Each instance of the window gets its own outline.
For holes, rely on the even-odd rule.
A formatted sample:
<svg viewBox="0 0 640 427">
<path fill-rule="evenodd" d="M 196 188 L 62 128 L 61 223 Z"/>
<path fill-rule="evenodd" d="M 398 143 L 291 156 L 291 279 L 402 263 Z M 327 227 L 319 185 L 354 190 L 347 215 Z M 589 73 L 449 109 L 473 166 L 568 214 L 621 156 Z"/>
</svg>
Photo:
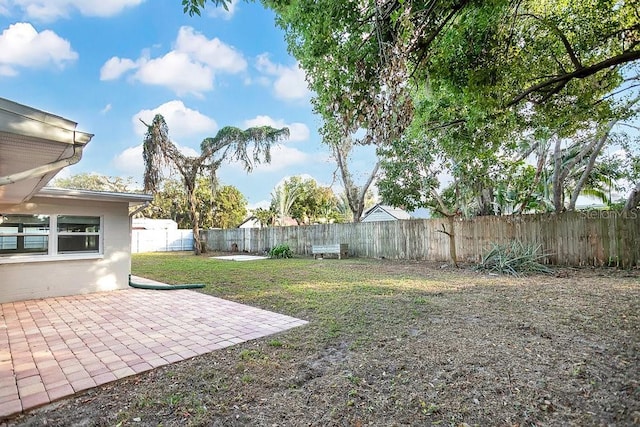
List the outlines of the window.
<svg viewBox="0 0 640 427">
<path fill-rule="evenodd" d="M 50 220 L 49 216 L 41 215 L 15 215 L 11 214 L 7 215 L 0 214 L 0 255 L 44 255 L 48 254 L 50 226 Z"/>
<path fill-rule="evenodd" d="M 58 253 L 76 253 L 80 252 L 91 253 L 98 253 L 100 250 L 100 217 L 86 216 L 72 216 L 62 215 L 57 217 Z"/>
<path fill-rule="evenodd" d="M 37 255 L 48 256 L 76 254 L 102 254 L 102 218 L 98 216 L 50 215 L 0 214 L 0 257 L 24 256 Z"/>
</svg>

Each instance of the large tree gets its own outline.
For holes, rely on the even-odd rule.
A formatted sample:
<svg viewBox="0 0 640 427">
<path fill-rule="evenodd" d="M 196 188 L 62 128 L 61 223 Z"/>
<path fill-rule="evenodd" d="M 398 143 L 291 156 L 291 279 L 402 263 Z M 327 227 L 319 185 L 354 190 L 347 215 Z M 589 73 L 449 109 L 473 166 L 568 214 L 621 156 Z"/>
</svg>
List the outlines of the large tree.
<svg viewBox="0 0 640 427">
<path fill-rule="evenodd" d="M 235 186 L 223 185 L 213 189 L 210 178 L 198 177 L 196 184 L 196 192 L 195 197 L 197 205 L 196 209 L 199 213 L 200 228 L 230 228 L 239 225 L 246 216 L 247 211 L 246 207 L 247 203 L 241 192 Z M 188 201 L 189 198 L 185 187 L 181 181 L 173 179 L 164 179 L 159 189 L 154 195 L 153 203 L 141 212 L 145 217 L 162 219 L 167 218 L 176 221 L 180 229 L 193 228 Z"/>
<path fill-rule="evenodd" d="M 328 0 L 315 2 L 263 0 L 263 4 L 276 12 L 276 21 L 284 30 L 290 51 L 300 62 L 309 77 L 311 87 L 316 93 L 315 106 L 325 119 L 334 118 L 339 123 L 325 123 L 346 130 L 366 129 L 375 141 L 397 132 L 392 125 L 408 125 L 405 115 L 411 112 L 410 92 L 413 81 L 421 81 L 434 75 L 464 87 L 479 100 L 490 94 L 483 103 L 501 109 L 528 101 L 537 105 L 545 104 L 572 84 L 587 80 L 599 80 L 606 86 L 612 82 L 606 77 L 620 73 L 620 67 L 640 59 L 640 27 L 636 2 L 615 0 L 596 0 L 589 2 L 570 0 L 442 0 L 438 1 L 406 0 L 384 0 L 372 2 L 351 2 Z M 185 12 L 198 15 L 208 0 L 182 0 Z M 230 0 L 209 0 L 216 6 L 226 7 Z"/>
<path fill-rule="evenodd" d="M 272 193 L 271 210 L 276 212 L 281 225 L 284 225 L 284 218 L 288 216 L 296 220 L 298 224 L 311 224 L 317 222 L 326 222 L 335 221 L 339 217 L 337 209 L 337 199 L 330 187 L 319 186 L 314 178 L 304 178 L 300 176 L 293 176 L 279 185 Z"/>
<path fill-rule="evenodd" d="M 81 173 L 66 177 L 57 178 L 53 181 L 52 185 L 60 188 L 77 189 L 100 191 L 121 192 L 125 193 L 131 191 L 134 185 L 131 177 L 126 178 L 115 176 L 107 176 L 95 173 Z"/>
<path fill-rule="evenodd" d="M 180 175 L 188 196 L 188 203 L 194 237 L 194 251 L 196 255 L 201 253 L 203 249 L 199 234 L 200 226 L 200 216 L 197 206 L 198 201 L 196 196 L 197 180 L 200 175 L 207 176 L 215 186 L 217 182 L 216 172 L 224 161 L 235 161 L 240 163 L 247 171 L 251 171 L 256 163 L 270 161 L 270 148 L 273 143 L 288 138 L 289 134 L 288 128 L 276 129 L 268 126 L 254 127 L 243 130 L 233 127 L 225 127 L 220 130 L 215 137 L 204 139 L 201 144 L 201 155 L 194 157 L 183 155 L 169 138 L 168 128 L 164 119 L 161 115 L 156 115 L 151 124 L 146 124 L 147 130 L 143 143 L 143 156 L 145 165 L 144 184 L 145 191 L 157 192 L 161 181 L 162 169 L 165 164 L 174 168 Z"/>
<path fill-rule="evenodd" d="M 639 80 L 640 34 L 637 4 L 631 1 L 605 0 L 582 2 L 574 0 L 446 0 L 425 2 L 420 0 L 384 0 L 372 2 L 349 2 L 334 0 L 315 2 L 263 0 L 263 4 L 275 10 L 277 23 L 284 29 L 289 48 L 307 74 L 310 87 L 315 92 L 313 107 L 323 118 L 322 135 L 328 143 L 335 145 L 360 130 L 364 135 L 360 142 L 383 147 L 401 142 L 413 121 L 425 130 L 442 131 L 438 136 L 448 138 L 450 158 L 472 158 L 476 151 L 482 167 L 468 170 L 488 183 L 493 180 L 482 171 L 491 151 L 512 161 L 533 148 L 537 141 L 561 141 L 561 150 L 572 139 L 579 139 L 584 131 L 605 128 L 610 121 L 628 117 L 623 107 L 629 94 L 637 89 Z M 197 13 L 207 2 L 203 0 L 182 0 L 186 12 Z M 491 191 L 482 184 L 477 196 Z M 212 0 L 217 5 L 225 5 L 228 0 Z M 475 163 L 456 163 L 468 167 Z"/>
<path fill-rule="evenodd" d="M 350 137 L 340 137 L 333 140 L 329 139 L 328 141 L 337 164 L 340 177 L 344 187 L 344 193 L 346 204 L 349 210 L 353 222 L 359 222 L 366 207 L 367 197 L 378 175 L 379 167 L 379 161 L 376 161 L 369 172 L 364 182 L 359 185 L 356 181 L 350 169 L 351 159 L 354 146 L 354 140 Z"/>
<path fill-rule="evenodd" d="M 247 202 L 243 194 L 235 186 L 226 185 L 220 187 L 214 194 L 214 198 L 212 206 L 212 219 L 210 227 L 215 228 L 234 228 L 241 224 L 247 215 Z"/>
</svg>

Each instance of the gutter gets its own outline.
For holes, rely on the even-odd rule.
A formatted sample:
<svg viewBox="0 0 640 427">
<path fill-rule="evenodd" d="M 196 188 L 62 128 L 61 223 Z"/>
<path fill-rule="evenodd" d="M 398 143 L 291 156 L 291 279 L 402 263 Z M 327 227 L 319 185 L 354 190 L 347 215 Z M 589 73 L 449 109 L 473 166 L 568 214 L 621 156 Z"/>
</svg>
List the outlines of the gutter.
<svg viewBox="0 0 640 427">
<path fill-rule="evenodd" d="M 16 183 L 16 182 L 28 179 L 36 178 L 40 178 L 48 173 L 55 171 L 74 164 L 78 163 L 82 157 L 82 152 L 85 144 L 73 144 L 73 155 L 67 158 L 24 171 L 1 177 L 0 178 L 0 186 Z"/>
</svg>

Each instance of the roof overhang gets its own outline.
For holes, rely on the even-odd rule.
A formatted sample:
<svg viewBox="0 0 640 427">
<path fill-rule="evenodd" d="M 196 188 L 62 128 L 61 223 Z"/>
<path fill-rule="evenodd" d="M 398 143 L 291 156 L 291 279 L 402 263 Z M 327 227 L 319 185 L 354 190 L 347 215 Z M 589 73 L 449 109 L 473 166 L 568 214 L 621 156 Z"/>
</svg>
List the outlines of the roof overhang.
<svg viewBox="0 0 640 427">
<path fill-rule="evenodd" d="M 128 203 L 129 207 L 133 207 L 153 201 L 153 196 L 146 194 L 124 193 L 82 190 L 69 189 L 50 187 L 44 187 L 33 196 L 43 198 L 60 199 L 105 202 L 124 202 Z"/>
<path fill-rule="evenodd" d="M 43 187 L 64 167 L 79 161 L 83 148 L 94 135 L 76 130 L 77 123 L 0 97 L 0 204 L 16 204 L 26 201 Z"/>
</svg>

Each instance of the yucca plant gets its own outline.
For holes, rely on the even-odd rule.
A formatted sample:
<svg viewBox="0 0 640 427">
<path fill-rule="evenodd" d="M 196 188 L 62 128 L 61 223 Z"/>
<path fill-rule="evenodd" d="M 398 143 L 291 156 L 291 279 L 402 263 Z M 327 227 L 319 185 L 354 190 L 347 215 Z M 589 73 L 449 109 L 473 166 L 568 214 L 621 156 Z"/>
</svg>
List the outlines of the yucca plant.
<svg viewBox="0 0 640 427">
<path fill-rule="evenodd" d="M 492 247 L 483 257 L 482 261 L 476 268 L 481 271 L 518 276 L 530 273 L 552 273 L 551 269 L 542 263 L 550 254 L 542 252 L 542 246 L 533 244 L 525 244 L 517 240 L 507 244 L 498 244 L 492 243 Z"/>
</svg>

